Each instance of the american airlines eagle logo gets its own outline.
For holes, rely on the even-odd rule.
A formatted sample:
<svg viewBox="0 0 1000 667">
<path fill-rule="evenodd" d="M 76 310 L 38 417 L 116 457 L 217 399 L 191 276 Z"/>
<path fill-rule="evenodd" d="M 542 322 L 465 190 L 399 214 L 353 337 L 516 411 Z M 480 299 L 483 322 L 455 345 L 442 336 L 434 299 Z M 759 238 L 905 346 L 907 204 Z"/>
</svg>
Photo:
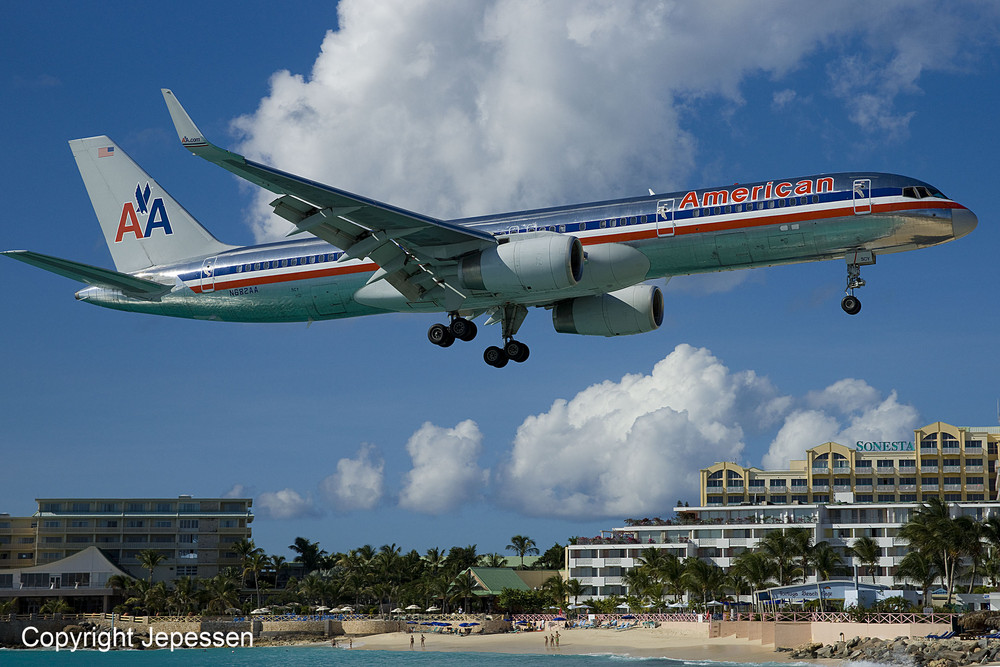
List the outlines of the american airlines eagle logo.
<svg viewBox="0 0 1000 667">
<path fill-rule="evenodd" d="M 126 234 L 134 234 L 136 239 L 149 238 L 153 231 L 158 228 L 162 229 L 165 235 L 171 235 L 172 231 L 167 213 L 162 198 L 153 198 L 150 205 L 151 189 L 148 183 L 143 187 L 137 183 L 134 201 L 127 201 L 123 205 L 115 239 L 116 244 L 122 242 Z M 140 225 L 139 216 L 146 217 L 145 226 Z"/>
</svg>

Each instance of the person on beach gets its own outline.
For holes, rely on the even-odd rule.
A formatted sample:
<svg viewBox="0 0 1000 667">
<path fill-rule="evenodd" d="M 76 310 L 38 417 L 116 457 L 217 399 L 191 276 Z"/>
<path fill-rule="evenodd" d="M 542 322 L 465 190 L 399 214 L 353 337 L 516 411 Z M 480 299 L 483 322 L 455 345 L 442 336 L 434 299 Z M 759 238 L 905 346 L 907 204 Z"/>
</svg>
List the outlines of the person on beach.
<svg viewBox="0 0 1000 667">
<path fill-rule="evenodd" d="M 414 647 L 414 638 L 411 634 L 409 643 L 410 645 L 410 646 L 411 651 Z"/>
<path fill-rule="evenodd" d="M 559 645 L 560 638 L 560 634 L 558 630 L 555 633 L 555 646 L 558 647 Z"/>
<path fill-rule="evenodd" d="M 544 641 L 546 650 L 547 649 L 549 648 L 549 637 L 547 636 L 545 636 Z"/>
<path fill-rule="evenodd" d="M 420 638 L 420 642 L 421 648 L 424 648 L 425 644 L 425 637 L 423 633 L 422 633 Z"/>
</svg>

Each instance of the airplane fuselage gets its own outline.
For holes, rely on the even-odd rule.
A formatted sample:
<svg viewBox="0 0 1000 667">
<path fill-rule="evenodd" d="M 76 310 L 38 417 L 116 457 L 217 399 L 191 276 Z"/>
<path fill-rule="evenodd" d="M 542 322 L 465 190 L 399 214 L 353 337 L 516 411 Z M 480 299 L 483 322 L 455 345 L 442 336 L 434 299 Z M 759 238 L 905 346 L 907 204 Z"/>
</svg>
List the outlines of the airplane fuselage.
<svg viewBox="0 0 1000 667">
<path fill-rule="evenodd" d="M 587 253 L 582 279 L 575 286 L 554 292 L 515 290 L 508 295 L 488 290 L 470 290 L 462 304 L 463 312 L 487 308 L 501 300 L 528 306 L 607 292 L 618 280 L 622 286 L 654 278 L 833 259 L 864 250 L 880 255 L 932 246 L 960 237 L 975 227 L 976 216 L 926 183 L 908 177 L 878 173 L 839 173 L 464 219 L 449 221 L 450 225 L 488 232 L 503 243 L 543 234 L 572 235 L 581 241 Z M 381 280 L 368 284 L 378 267 L 369 259 L 342 259 L 343 253 L 319 238 L 243 247 L 137 273 L 141 277 L 176 286 L 157 300 L 133 298 L 106 287 L 88 287 L 76 293 L 79 300 L 110 308 L 178 317 L 240 322 L 297 322 L 351 317 L 386 312 L 440 312 L 444 309 L 430 302 L 409 301 Z M 631 275 L 611 275 L 622 266 L 630 267 Z M 623 262 L 607 253 L 633 253 Z"/>
</svg>

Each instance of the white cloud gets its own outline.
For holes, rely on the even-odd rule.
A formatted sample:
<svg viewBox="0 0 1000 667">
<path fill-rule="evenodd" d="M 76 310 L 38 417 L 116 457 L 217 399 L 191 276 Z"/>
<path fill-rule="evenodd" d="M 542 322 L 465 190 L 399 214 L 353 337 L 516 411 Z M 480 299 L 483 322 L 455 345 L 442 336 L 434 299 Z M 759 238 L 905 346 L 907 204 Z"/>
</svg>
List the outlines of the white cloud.
<svg viewBox="0 0 1000 667">
<path fill-rule="evenodd" d="M 489 471 L 480 468 L 477 462 L 482 450 L 482 434 L 474 420 L 464 420 L 451 429 L 436 426 L 428 422 L 412 435 L 407 443 L 406 448 L 413 461 L 413 468 L 405 475 L 398 502 L 401 508 L 432 514 L 439 514 L 455 508 L 460 504 L 479 500 L 489 479 Z"/>
<path fill-rule="evenodd" d="M 384 462 L 376 447 L 370 444 L 362 444 L 355 458 L 342 458 L 337 462 L 336 471 L 320 483 L 320 492 L 339 511 L 346 511 L 362 509 L 366 510 L 375 507 L 381 499 L 383 494 Z"/>
<path fill-rule="evenodd" d="M 234 484 L 229 491 L 225 492 L 222 496 L 224 498 L 242 498 L 253 497 L 255 491 L 255 487 L 242 485 L 243 484 Z"/>
<path fill-rule="evenodd" d="M 317 516 L 321 513 L 315 506 L 311 496 L 304 497 L 290 487 L 276 492 L 262 492 L 255 499 L 255 509 L 260 513 L 270 518 L 277 519 L 290 519 Z"/>
<path fill-rule="evenodd" d="M 897 394 L 894 390 L 884 399 L 879 391 L 863 380 L 848 378 L 839 381 L 820 391 L 808 393 L 803 402 L 811 408 L 797 410 L 788 416 L 763 459 L 763 467 L 771 469 L 787 469 L 789 460 L 803 458 L 805 449 L 830 440 L 851 447 L 856 441 L 896 441 L 907 438 L 918 425 L 919 414 L 913 406 L 899 403 Z"/>
<path fill-rule="evenodd" d="M 244 136 L 239 150 L 299 174 L 431 215 L 452 217 L 642 193 L 647 186 L 667 190 L 690 176 L 697 159 L 697 143 L 685 126 L 692 99 L 716 98 L 742 105 L 741 86 L 749 76 L 765 73 L 777 81 L 818 52 L 829 59 L 830 88 L 852 120 L 867 129 L 904 130 L 910 114 L 895 108 L 899 94 L 915 92 L 922 72 L 948 67 L 957 57 L 963 21 L 932 3 L 884 2 L 875 10 L 865 1 L 804 5 L 791 1 L 763 3 L 597 2 L 558 1 L 543 3 L 512 0 L 466 3 L 408 0 L 373 3 L 362 0 L 343 0 L 338 6 L 340 30 L 328 32 L 309 76 L 277 71 L 257 110 L 234 123 Z M 275 238 L 287 228 L 265 203 L 274 195 L 260 192 L 251 216 L 259 238 Z M 795 92 L 783 86 L 773 94 L 777 105 L 794 99 Z M 897 23 L 910 15 L 905 31 Z"/>
<path fill-rule="evenodd" d="M 745 431 L 769 427 L 787 404 L 767 379 L 748 371 L 733 373 L 708 351 L 681 344 L 646 375 L 626 375 L 618 383 L 609 381 L 586 388 L 570 400 L 558 399 L 547 412 L 526 418 L 519 428 L 507 462 L 498 473 L 494 491 L 504 503 L 526 514 L 569 517 L 617 515 L 661 511 L 679 498 L 697 497 L 698 470 L 720 460 L 737 460 L 743 453 Z"/>
</svg>

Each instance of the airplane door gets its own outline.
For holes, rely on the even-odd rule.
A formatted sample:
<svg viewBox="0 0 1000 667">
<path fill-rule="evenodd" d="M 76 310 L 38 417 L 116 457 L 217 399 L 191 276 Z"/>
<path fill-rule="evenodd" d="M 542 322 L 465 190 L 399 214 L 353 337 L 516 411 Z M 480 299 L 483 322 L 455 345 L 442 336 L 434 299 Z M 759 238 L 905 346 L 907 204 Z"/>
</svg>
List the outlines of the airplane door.
<svg viewBox="0 0 1000 667">
<path fill-rule="evenodd" d="M 675 233 L 674 213 L 673 209 L 674 199 L 666 199 L 657 201 L 656 225 L 657 237 L 672 237 Z"/>
<path fill-rule="evenodd" d="M 870 214 L 872 210 L 871 195 L 871 179 L 855 179 L 853 186 L 853 192 L 854 210 L 856 215 Z"/>
<path fill-rule="evenodd" d="M 217 258 L 215 257 L 211 257 L 203 261 L 201 276 L 201 293 L 214 292 L 215 288 L 215 279 L 214 268 Z"/>
</svg>

